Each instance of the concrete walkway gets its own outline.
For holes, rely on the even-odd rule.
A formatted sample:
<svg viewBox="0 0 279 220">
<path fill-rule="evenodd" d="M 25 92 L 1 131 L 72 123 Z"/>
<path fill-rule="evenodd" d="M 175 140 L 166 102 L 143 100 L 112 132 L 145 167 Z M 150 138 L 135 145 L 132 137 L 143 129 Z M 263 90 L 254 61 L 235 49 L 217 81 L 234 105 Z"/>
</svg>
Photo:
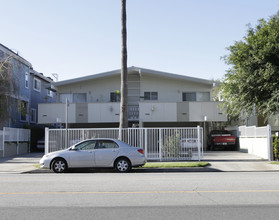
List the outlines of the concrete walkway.
<svg viewBox="0 0 279 220">
<path fill-rule="evenodd" d="M 257 172 L 268 171 L 279 171 L 279 165 L 270 164 L 270 161 L 264 160 L 261 158 L 257 156 L 251 154 L 235 151 L 209 151 L 204 153 L 203 159 L 202 161 L 210 162 L 211 166 L 206 167 L 226 172 L 246 172 L 244 171 L 251 172 L 255 171 L 253 172 L 259 171 Z"/>
<path fill-rule="evenodd" d="M 205 152 L 202 162 L 203 161 L 209 162 L 211 165 L 204 168 L 185 168 L 173 169 L 173 172 L 179 171 L 180 172 L 262 172 L 279 171 L 279 165 L 274 165 L 270 164 L 270 161 L 263 160 L 256 156 L 245 153 L 233 151 L 232 152 L 226 151 L 223 152 L 219 151 L 215 151 L 211 152 Z M 0 173 L 25 173 L 32 172 L 38 169 L 33 165 L 39 164 L 39 160 L 43 155 L 43 153 L 31 153 L 14 157 L 0 158 Z M 172 170 L 168 168 L 167 172 L 171 172 Z M 148 172 L 148 169 L 145 169 L 145 172 Z M 162 169 L 161 172 L 167 171 Z M 41 171 L 44 172 L 44 170 Z M 149 171 L 152 172 L 152 170 Z"/>
<path fill-rule="evenodd" d="M 39 164 L 39 161 L 43 155 L 43 153 L 28 153 L 30 154 L 26 154 L 17 156 L 10 157 L 0 158 L 0 174 L 3 173 L 22 173 L 30 171 L 37 169 L 34 165 Z"/>
</svg>

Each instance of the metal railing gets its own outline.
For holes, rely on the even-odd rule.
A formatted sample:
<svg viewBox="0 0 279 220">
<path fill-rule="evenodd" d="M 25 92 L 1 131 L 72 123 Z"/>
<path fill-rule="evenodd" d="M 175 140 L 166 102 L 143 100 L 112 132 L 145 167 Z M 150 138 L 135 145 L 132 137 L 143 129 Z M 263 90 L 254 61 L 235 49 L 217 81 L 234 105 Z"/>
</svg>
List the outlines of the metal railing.
<svg viewBox="0 0 279 220">
<path fill-rule="evenodd" d="M 147 160 L 169 161 L 182 160 L 201 160 L 203 153 L 203 128 L 199 127 L 185 128 L 134 128 L 120 129 L 116 128 L 96 129 L 50 129 L 46 128 L 45 135 L 45 153 L 65 149 L 80 141 L 93 138 L 110 138 L 119 139 L 135 147 L 143 147 Z"/>
</svg>

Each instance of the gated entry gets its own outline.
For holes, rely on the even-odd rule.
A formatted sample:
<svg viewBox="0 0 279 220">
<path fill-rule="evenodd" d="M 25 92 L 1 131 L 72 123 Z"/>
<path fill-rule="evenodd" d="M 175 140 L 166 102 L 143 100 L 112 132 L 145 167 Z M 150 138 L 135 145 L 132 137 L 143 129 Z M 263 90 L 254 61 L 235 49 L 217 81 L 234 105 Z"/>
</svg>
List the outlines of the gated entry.
<svg viewBox="0 0 279 220">
<path fill-rule="evenodd" d="M 51 152 L 68 148 L 70 146 L 80 141 L 92 138 L 110 138 L 119 139 L 135 147 L 142 147 L 145 152 L 146 160 L 165 161 L 190 160 L 201 160 L 203 153 L 203 128 L 199 127 L 185 128 L 139 128 L 115 129 L 113 128 L 101 129 L 50 129 L 46 128 L 45 135 L 45 153 Z"/>
</svg>

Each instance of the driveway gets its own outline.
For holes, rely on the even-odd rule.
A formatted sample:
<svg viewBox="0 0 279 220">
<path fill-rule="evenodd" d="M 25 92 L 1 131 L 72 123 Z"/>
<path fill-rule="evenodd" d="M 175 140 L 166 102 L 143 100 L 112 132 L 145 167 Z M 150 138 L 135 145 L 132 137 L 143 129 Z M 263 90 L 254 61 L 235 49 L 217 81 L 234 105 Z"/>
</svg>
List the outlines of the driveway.
<svg viewBox="0 0 279 220">
<path fill-rule="evenodd" d="M 210 162 L 211 166 L 207 167 L 210 168 L 226 172 L 246 172 L 275 171 L 279 171 L 279 165 L 276 165 L 270 164 L 270 161 L 265 160 L 257 156 L 250 154 L 237 151 L 206 151 L 208 152 L 204 152 L 204 155 L 202 161 Z"/>
<path fill-rule="evenodd" d="M 206 161 L 245 161 L 265 161 L 265 160 L 259 157 L 252 154 L 245 153 L 238 151 L 205 151 L 204 154 L 203 159 L 201 160 Z"/>
</svg>

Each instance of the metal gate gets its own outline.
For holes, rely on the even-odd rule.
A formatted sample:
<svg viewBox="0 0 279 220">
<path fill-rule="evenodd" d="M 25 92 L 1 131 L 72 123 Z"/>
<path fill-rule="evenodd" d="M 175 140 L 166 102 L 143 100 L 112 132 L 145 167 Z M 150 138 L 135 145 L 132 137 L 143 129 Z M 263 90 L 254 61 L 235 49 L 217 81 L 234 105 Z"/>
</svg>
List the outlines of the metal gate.
<svg viewBox="0 0 279 220">
<path fill-rule="evenodd" d="M 146 160 L 163 161 L 192 160 L 201 160 L 203 153 L 203 129 L 198 126 L 197 127 L 187 128 L 134 128 L 120 129 L 116 128 L 96 129 L 50 129 L 46 128 L 45 134 L 45 153 L 65 149 L 83 140 L 94 138 L 110 138 L 119 139 L 135 147 L 141 147 L 144 149 Z"/>
</svg>

